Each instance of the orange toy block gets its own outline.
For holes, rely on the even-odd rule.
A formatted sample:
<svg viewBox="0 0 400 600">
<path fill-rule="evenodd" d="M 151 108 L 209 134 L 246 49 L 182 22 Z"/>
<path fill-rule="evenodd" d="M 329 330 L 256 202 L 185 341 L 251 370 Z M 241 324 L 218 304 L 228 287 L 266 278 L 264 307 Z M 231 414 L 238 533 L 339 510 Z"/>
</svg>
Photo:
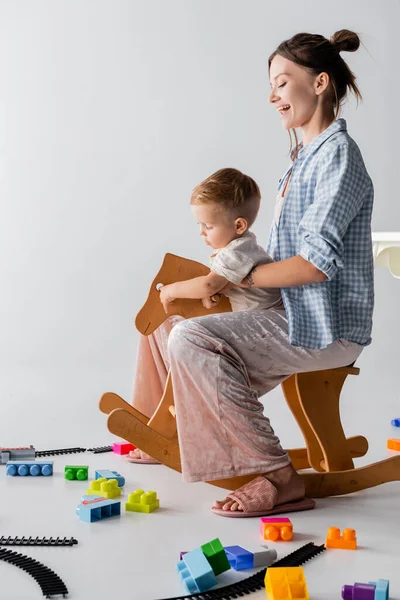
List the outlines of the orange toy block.
<svg viewBox="0 0 400 600">
<path fill-rule="evenodd" d="M 330 527 L 327 534 L 325 546 L 326 548 L 337 549 L 355 550 L 357 547 L 356 532 L 354 529 L 348 528 L 343 529 L 343 536 L 340 535 L 340 529 L 336 527 Z"/>
<path fill-rule="evenodd" d="M 387 448 L 393 450 L 400 451 L 400 439 L 388 439 L 387 442 Z"/>
<path fill-rule="evenodd" d="M 262 536 L 264 540 L 276 541 L 279 540 L 286 541 L 290 541 L 293 537 L 293 525 L 289 518 L 264 518 L 264 517 L 260 519 L 260 531 Z"/>
</svg>

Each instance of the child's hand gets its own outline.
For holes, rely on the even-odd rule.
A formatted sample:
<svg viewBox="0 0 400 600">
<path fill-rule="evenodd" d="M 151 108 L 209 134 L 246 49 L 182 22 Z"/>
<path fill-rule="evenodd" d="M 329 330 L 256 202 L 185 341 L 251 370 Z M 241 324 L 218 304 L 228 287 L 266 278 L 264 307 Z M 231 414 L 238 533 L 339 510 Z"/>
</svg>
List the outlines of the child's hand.
<svg viewBox="0 0 400 600">
<path fill-rule="evenodd" d="M 173 284 L 168 284 L 170 285 L 165 285 L 160 288 L 160 300 L 163 306 L 165 312 L 168 314 L 168 305 L 176 299 L 173 293 Z"/>
<path fill-rule="evenodd" d="M 222 297 L 220 293 L 216 294 L 215 294 L 211 297 L 202 298 L 202 302 L 203 306 L 207 309 L 209 309 L 213 308 L 218 305 Z"/>
</svg>

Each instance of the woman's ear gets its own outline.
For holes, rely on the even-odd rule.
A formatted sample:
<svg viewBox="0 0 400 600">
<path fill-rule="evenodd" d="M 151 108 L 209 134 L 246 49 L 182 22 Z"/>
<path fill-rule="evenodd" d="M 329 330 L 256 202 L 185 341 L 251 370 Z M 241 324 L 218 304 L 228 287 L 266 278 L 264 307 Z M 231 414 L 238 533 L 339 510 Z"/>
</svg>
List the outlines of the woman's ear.
<svg viewBox="0 0 400 600">
<path fill-rule="evenodd" d="M 314 87 L 314 88 L 316 95 L 320 95 L 324 92 L 325 92 L 328 87 L 330 82 L 330 78 L 328 74 L 326 72 L 322 72 L 315 78 Z"/>
<path fill-rule="evenodd" d="M 242 217 L 238 217 L 235 221 L 235 228 L 236 232 L 238 235 L 242 235 L 248 228 L 248 224 L 246 219 Z"/>
</svg>

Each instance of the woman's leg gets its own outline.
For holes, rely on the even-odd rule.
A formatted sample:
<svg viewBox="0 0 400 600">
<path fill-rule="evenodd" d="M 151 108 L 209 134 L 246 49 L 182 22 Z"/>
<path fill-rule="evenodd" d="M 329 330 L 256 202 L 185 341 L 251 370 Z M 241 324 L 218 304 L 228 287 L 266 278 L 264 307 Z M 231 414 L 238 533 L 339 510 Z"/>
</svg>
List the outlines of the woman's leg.
<svg viewBox="0 0 400 600">
<path fill-rule="evenodd" d="M 281 488 L 279 503 L 292 500 L 290 486 L 298 497 L 299 493 L 297 475 L 263 411 L 259 398 L 294 373 L 343 366 L 355 361 L 362 350 L 361 346 L 337 341 L 321 351 L 289 345 L 287 319 L 284 310 L 271 310 L 267 311 L 251 311 L 204 316 L 179 323 L 170 334 L 168 348 L 174 393 L 183 478 L 189 482 L 230 478 L 235 476 L 256 473 L 271 474 Z"/>
<path fill-rule="evenodd" d="M 147 336 L 140 334 L 139 340 L 134 378 L 132 405 L 143 414 L 150 418 L 153 414 L 158 406 L 163 394 L 169 369 L 168 352 L 168 337 L 173 327 L 178 323 L 183 320 L 181 316 L 172 316 L 165 321 L 151 334 Z M 149 460 L 150 456 L 137 449 L 131 455 L 132 458 Z"/>
</svg>

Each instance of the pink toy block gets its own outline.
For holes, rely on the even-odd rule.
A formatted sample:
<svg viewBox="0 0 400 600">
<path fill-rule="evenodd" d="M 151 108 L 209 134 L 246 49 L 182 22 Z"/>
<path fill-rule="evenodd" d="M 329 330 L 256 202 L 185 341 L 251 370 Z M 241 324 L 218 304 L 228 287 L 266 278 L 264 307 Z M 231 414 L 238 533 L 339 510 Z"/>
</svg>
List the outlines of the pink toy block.
<svg viewBox="0 0 400 600">
<path fill-rule="evenodd" d="M 113 452 L 114 452 L 120 455 L 125 455 L 130 453 L 128 452 L 135 450 L 136 448 L 135 446 L 130 443 L 124 442 L 114 442 L 112 445 Z"/>
<path fill-rule="evenodd" d="M 264 540 L 278 541 L 276 540 L 290 541 L 293 537 L 293 526 L 289 518 L 282 517 L 270 518 L 266 518 L 264 517 L 260 519 L 260 532 Z"/>
</svg>

